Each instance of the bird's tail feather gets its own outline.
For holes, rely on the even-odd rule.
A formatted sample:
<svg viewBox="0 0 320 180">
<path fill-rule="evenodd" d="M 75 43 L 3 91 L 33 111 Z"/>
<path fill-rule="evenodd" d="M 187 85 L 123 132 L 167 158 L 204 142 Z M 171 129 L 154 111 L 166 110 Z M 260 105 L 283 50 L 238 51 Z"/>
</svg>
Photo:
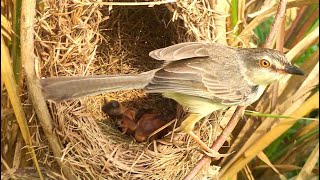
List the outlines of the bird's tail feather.
<svg viewBox="0 0 320 180">
<path fill-rule="evenodd" d="M 142 89 L 150 82 L 154 75 L 154 71 L 150 71 L 135 75 L 107 75 L 85 76 L 59 77 L 53 77 L 39 80 L 40 81 L 45 98 L 55 101 L 59 101 L 76 98 L 88 96 L 108 92 L 113 92 L 123 90 Z"/>
</svg>

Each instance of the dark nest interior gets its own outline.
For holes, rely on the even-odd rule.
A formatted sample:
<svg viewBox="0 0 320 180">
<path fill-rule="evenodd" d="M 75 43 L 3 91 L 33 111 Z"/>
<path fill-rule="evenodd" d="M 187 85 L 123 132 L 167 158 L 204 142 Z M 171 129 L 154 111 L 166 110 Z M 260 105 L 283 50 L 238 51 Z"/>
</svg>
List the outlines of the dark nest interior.
<svg viewBox="0 0 320 180">
<path fill-rule="evenodd" d="M 183 33 L 183 29 L 178 27 L 178 22 L 176 23 L 171 22 L 172 13 L 163 5 L 152 8 L 144 7 L 115 7 L 110 14 L 109 10 L 102 10 L 102 12 L 105 16 L 109 16 L 111 18 L 101 23 L 100 28 L 100 32 L 106 41 L 101 44 L 97 50 L 97 54 L 103 61 L 104 64 L 100 63 L 96 65 L 101 67 L 95 71 L 95 74 L 135 74 L 151 70 L 160 67 L 163 62 L 152 59 L 148 54 L 153 50 L 174 44 L 184 39 L 179 38 L 180 33 Z M 126 106 L 139 109 L 144 108 L 150 108 L 155 109 L 158 111 L 169 113 L 175 113 L 175 103 L 171 100 L 162 98 L 160 94 L 146 94 L 142 91 L 128 91 L 109 94 L 109 97 L 120 101 Z"/>
<path fill-rule="evenodd" d="M 162 65 L 161 61 L 154 60 L 148 56 L 150 51 L 180 42 L 191 41 L 197 39 L 187 27 L 181 19 L 173 21 L 174 12 L 170 11 L 166 5 L 161 5 L 152 7 L 140 6 L 115 6 L 111 10 L 110 6 L 72 4 L 65 1 L 60 2 L 52 1 L 51 3 L 47 3 L 43 11 L 38 13 L 36 28 L 36 54 L 39 61 L 39 77 L 86 75 L 119 74 L 136 74 L 156 68 Z M 202 152 L 197 144 L 182 132 L 170 131 L 164 138 L 142 143 L 138 143 L 131 137 L 120 132 L 114 121 L 101 111 L 102 106 L 109 100 L 114 99 L 120 102 L 127 107 L 139 109 L 144 108 L 150 108 L 167 116 L 178 117 L 171 122 L 171 126 L 176 127 L 186 114 L 173 100 L 163 98 L 160 94 L 147 94 L 142 90 L 134 90 L 106 94 L 55 103 L 48 103 L 61 144 L 63 148 L 62 162 L 69 166 L 73 172 L 78 178 L 85 179 L 181 179 L 190 171 L 202 156 Z M 46 141 L 40 132 L 36 132 L 36 144 L 40 144 L 37 151 L 43 164 L 57 172 L 57 166 L 54 161 Z M 201 135 L 203 141 L 212 143 L 216 130 L 217 119 L 215 115 L 198 123 L 196 135 Z M 199 174 L 198 179 L 205 174 L 209 177 L 216 177 L 219 167 L 210 166 L 210 170 L 204 168 L 203 174 Z"/>
</svg>

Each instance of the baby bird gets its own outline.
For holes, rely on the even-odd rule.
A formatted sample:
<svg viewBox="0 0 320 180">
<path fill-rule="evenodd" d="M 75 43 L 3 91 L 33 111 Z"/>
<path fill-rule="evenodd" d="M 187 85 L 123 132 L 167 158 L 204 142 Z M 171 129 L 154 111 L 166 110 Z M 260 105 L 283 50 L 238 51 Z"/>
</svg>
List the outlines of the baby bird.
<svg viewBox="0 0 320 180">
<path fill-rule="evenodd" d="M 150 135 L 163 126 L 168 122 L 167 118 L 161 113 L 155 112 L 151 109 L 141 109 L 137 111 L 133 109 L 125 107 L 117 101 L 111 100 L 106 104 L 102 107 L 102 111 L 108 115 L 113 119 L 115 119 L 120 130 L 122 132 L 135 138 L 136 142 L 145 142 L 149 140 L 159 139 L 164 136 L 167 132 L 167 128 L 165 128 L 148 139 Z"/>
<path fill-rule="evenodd" d="M 137 122 L 137 126 L 135 131 L 134 138 L 139 142 L 143 142 L 148 141 L 149 136 L 157 130 L 163 126 L 167 123 L 167 120 L 163 114 L 159 113 L 150 113 L 150 109 L 149 112 L 145 113 L 139 118 Z M 164 129 L 152 136 L 149 140 L 153 140 L 161 138 L 167 133 L 167 128 L 164 128 Z"/>
<path fill-rule="evenodd" d="M 135 110 L 124 107 L 122 104 L 117 101 L 113 100 L 111 100 L 102 107 L 102 111 L 112 118 L 113 120 L 114 118 L 117 122 L 117 125 L 121 131 L 122 132 L 129 135 L 134 136 L 134 133 L 137 125 L 135 119 L 136 114 Z"/>
<path fill-rule="evenodd" d="M 128 135 L 133 136 L 135 132 L 137 125 L 135 117 L 135 111 L 131 109 L 126 109 L 122 115 L 122 118 L 118 119 L 117 122 L 118 127 L 120 128 L 122 132 Z"/>
<path fill-rule="evenodd" d="M 111 100 L 108 102 L 104 105 L 103 104 L 102 111 L 113 119 L 115 119 L 117 117 L 121 116 L 127 108 L 125 108 L 122 104 L 117 101 L 113 100 Z"/>
</svg>

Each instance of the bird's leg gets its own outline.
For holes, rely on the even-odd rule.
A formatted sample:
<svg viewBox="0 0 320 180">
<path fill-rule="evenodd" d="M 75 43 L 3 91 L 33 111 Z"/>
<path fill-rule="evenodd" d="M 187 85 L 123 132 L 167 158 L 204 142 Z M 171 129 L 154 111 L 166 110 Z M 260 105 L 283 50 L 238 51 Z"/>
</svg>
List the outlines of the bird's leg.
<svg viewBox="0 0 320 180">
<path fill-rule="evenodd" d="M 180 126 L 181 129 L 186 132 L 186 133 L 191 131 L 193 130 L 196 123 L 201 120 L 202 116 L 201 116 L 197 114 L 191 114 L 185 119 L 184 119 Z"/>
<path fill-rule="evenodd" d="M 195 140 L 195 142 L 199 144 L 202 149 L 205 150 L 205 153 L 210 156 L 213 157 L 222 157 L 226 156 L 219 153 L 218 152 L 211 149 L 196 135 L 193 131 L 195 124 L 204 116 L 202 116 L 198 114 L 191 114 L 181 123 L 180 128 L 182 130 Z"/>
</svg>

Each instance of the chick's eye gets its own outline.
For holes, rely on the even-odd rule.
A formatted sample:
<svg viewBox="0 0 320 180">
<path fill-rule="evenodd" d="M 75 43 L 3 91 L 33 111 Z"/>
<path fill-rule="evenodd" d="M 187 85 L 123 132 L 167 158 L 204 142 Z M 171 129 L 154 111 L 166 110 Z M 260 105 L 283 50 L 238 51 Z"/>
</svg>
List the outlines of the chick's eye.
<svg viewBox="0 0 320 180">
<path fill-rule="evenodd" d="M 271 66 L 270 62 L 268 60 L 262 59 L 259 61 L 259 65 L 262 67 L 266 68 Z"/>
</svg>

